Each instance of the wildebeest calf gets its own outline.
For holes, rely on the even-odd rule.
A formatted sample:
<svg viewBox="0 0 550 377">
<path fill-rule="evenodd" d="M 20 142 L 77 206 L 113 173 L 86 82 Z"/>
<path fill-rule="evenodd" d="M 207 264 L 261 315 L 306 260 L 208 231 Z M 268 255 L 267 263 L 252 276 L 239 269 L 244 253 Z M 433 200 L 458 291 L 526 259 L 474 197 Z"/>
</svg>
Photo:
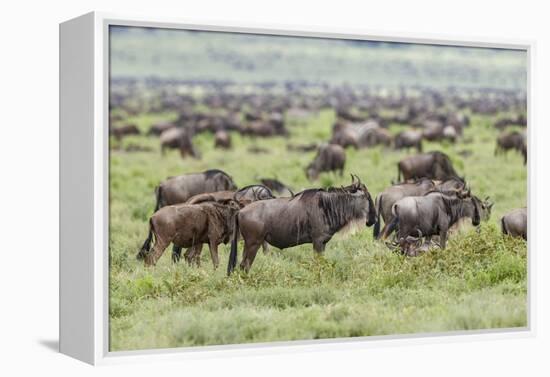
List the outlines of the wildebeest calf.
<svg viewBox="0 0 550 377">
<path fill-rule="evenodd" d="M 182 247 L 191 248 L 205 243 L 209 245 L 213 265 L 215 269 L 219 266 L 218 251 L 218 244 L 223 243 L 228 243 L 233 233 L 233 218 L 240 208 L 237 202 L 230 200 L 222 203 L 214 202 L 208 202 L 196 204 L 181 204 L 164 207 L 156 212 L 150 219 L 150 233 L 140 252 L 144 257 L 146 265 L 154 265 L 171 242 L 180 252 Z M 154 236 L 154 244 L 151 251 L 150 244 Z"/>
</svg>

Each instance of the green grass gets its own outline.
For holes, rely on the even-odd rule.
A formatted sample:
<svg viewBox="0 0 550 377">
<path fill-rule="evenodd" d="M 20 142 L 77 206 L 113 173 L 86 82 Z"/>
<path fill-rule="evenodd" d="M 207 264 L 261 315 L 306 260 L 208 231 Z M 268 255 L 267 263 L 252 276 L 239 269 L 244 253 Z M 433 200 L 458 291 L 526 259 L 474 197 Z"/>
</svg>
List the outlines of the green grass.
<svg viewBox="0 0 550 377">
<path fill-rule="evenodd" d="M 334 117 L 333 111 L 325 110 L 305 122 L 291 126 L 291 138 L 252 139 L 232 134 L 234 147 L 231 151 L 214 150 L 212 134 L 201 134 L 195 139 L 202 154 L 202 160 L 181 159 L 176 151 L 161 156 L 157 138 L 142 136 L 127 138 L 121 143 L 151 147 L 151 152 L 111 151 L 110 185 L 110 347 L 112 351 L 154 348 L 328 338 L 527 326 L 527 290 L 526 245 L 525 241 L 501 236 L 497 221 L 506 211 L 526 205 L 527 179 L 521 156 L 511 153 L 506 157 L 493 155 L 496 132 L 491 126 L 493 118 L 472 115 L 472 126 L 465 131 L 465 137 L 473 142 L 452 144 L 425 143 L 426 151 L 440 149 L 449 155 L 458 171 L 466 176 L 474 193 L 482 198 L 488 195 L 496 202 L 491 219 L 482 225 L 480 233 L 470 230 L 452 237 L 446 250 L 433 250 L 417 258 L 402 257 L 372 239 L 372 228 L 362 229 L 352 234 L 338 235 L 328 244 L 324 257 L 316 258 L 309 244 L 282 251 L 272 248 L 268 255 L 259 253 L 249 274 L 236 273 L 229 278 L 225 276 L 229 245 L 220 249 L 221 268 L 214 272 L 206 245 L 200 268 L 172 264 L 168 248 L 155 268 L 146 268 L 134 258 L 147 233 L 147 221 L 154 206 L 153 187 L 168 176 L 219 168 L 231 174 L 239 186 L 255 183 L 255 177 L 277 177 L 297 191 L 307 187 L 349 184 L 349 172 L 359 175 L 374 196 L 389 185 L 396 176 L 396 162 L 408 154 L 378 147 L 364 150 L 347 150 L 346 174 L 342 177 L 331 173 L 322 175 L 316 183 L 308 183 L 303 170 L 315 153 L 287 152 L 286 143 L 306 143 L 327 140 Z M 153 121 L 173 118 L 174 114 L 144 114 L 128 120 L 145 131 Z M 246 149 L 253 145 L 269 148 L 270 153 L 251 155 Z M 463 150 L 474 152 L 468 158 L 460 156 Z"/>
</svg>

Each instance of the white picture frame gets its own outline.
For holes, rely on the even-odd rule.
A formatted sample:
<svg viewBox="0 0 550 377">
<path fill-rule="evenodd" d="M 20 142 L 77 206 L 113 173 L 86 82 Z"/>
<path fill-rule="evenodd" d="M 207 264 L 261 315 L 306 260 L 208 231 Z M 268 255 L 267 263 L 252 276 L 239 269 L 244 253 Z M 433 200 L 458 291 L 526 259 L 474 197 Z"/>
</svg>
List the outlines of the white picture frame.
<svg viewBox="0 0 550 377">
<path fill-rule="evenodd" d="M 310 341 L 283 342 L 119 352 L 109 352 L 108 311 L 108 155 L 108 29 L 110 25 L 138 26 L 297 36 L 419 43 L 441 45 L 519 49 L 527 52 L 528 75 L 527 92 L 528 114 L 528 186 L 529 222 L 535 218 L 536 207 L 531 205 L 535 201 L 534 162 L 531 157 L 535 154 L 533 140 L 536 130 L 532 122 L 532 82 L 534 41 L 479 39 L 409 33 L 366 32 L 362 30 L 330 29 L 304 26 L 260 25 L 224 22 L 203 24 L 187 20 L 138 17 L 92 12 L 60 24 L 60 352 L 91 364 L 106 364 L 154 360 L 221 357 L 335 349 L 344 349 L 442 342 L 450 342 L 523 337 L 533 337 L 536 333 L 534 280 L 536 252 L 531 241 L 528 245 L 528 323 L 526 328 L 502 329 L 434 334 L 416 334 L 404 336 L 381 336 Z"/>
</svg>

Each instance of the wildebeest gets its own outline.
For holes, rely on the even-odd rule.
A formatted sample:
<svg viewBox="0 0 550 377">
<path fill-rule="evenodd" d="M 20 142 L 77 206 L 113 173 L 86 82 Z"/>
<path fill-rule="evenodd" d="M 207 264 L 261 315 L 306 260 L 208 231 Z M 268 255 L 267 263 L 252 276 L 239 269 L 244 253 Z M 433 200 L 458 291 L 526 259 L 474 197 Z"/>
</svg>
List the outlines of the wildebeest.
<svg viewBox="0 0 550 377">
<path fill-rule="evenodd" d="M 422 152 L 422 132 L 415 130 L 406 130 L 397 134 L 394 139 L 394 149 L 401 149 L 416 148 L 418 152 Z"/>
<path fill-rule="evenodd" d="M 138 135 L 141 133 L 140 132 L 136 125 L 132 124 L 129 124 L 131 125 L 127 125 L 118 127 L 111 127 L 110 132 L 110 134 L 116 138 L 118 140 L 125 136 L 132 135 Z"/>
<path fill-rule="evenodd" d="M 239 231 L 244 240 L 244 246 L 243 259 L 240 266 L 244 271 L 249 271 L 259 247 L 265 242 L 278 248 L 283 249 L 311 242 L 315 251 L 321 253 L 334 234 L 343 228 L 355 222 L 366 222 L 366 226 L 371 226 L 375 220 L 375 207 L 368 189 L 359 179 L 352 176 L 352 184 L 344 188 L 311 189 L 301 192 L 290 198 L 280 198 L 255 202 L 242 209 L 235 218 L 234 233 L 228 267 L 228 275 L 233 271 L 237 263 L 237 235 Z"/>
<path fill-rule="evenodd" d="M 456 222 L 464 217 L 466 213 L 466 207 L 473 204 L 473 213 L 471 214 L 472 224 L 477 227 L 480 222 L 480 215 L 478 206 L 476 202 L 471 200 L 469 205 L 466 200 L 470 195 L 469 190 L 467 193 L 457 192 L 453 195 L 448 195 L 438 191 L 432 191 L 423 196 L 415 197 L 407 197 L 400 200 L 395 203 L 392 208 L 392 214 L 394 217 L 389 227 L 392 228 L 397 227 L 398 238 L 403 252 L 407 251 L 407 237 L 426 237 L 426 242 L 429 242 L 432 236 L 439 236 L 440 240 L 440 247 L 445 250 L 448 231 Z"/>
<path fill-rule="evenodd" d="M 342 146 L 344 148 L 350 147 L 359 148 L 359 137 L 355 129 L 351 127 L 349 123 L 338 121 L 333 126 L 333 131 L 330 143 Z"/>
<path fill-rule="evenodd" d="M 430 179 L 424 178 L 412 183 L 400 183 L 387 188 L 376 197 L 377 218 L 373 230 L 373 236 L 376 238 L 387 238 L 386 230 L 391 220 L 391 211 L 393 204 L 404 197 L 413 196 L 421 196 L 435 188 L 435 183 Z M 384 222 L 384 227 L 381 234 L 380 233 L 381 218 Z"/>
<path fill-rule="evenodd" d="M 231 148 L 231 138 L 229 133 L 223 130 L 220 130 L 215 133 L 215 146 L 216 148 L 229 149 Z"/>
<path fill-rule="evenodd" d="M 196 195 L 190 198 L 185 204 L 197 204 L 207 202 L 216 202 L 223 203 L 227 202 L 231 199 L 237 202 L 241 208 L 255 201 L 271 199 L 275 198 L 270 189 L 262 185 L 249 185 L 237 191 L 221 191 L 209 193 L 204 193 Z M 194 261 L 198 266 L 200 263 L 200 258 L 202 250 L 202 244 L 198 244 L 188 249 L 185 254 L 186 261 L 190 264 Z M 172 258 L 173 262 L 178 262 L 181 257 L 181 248 L 177 248 L 175 244 L 172 253 Z M 266 250 L 265 245 L 263 250 Z"/>
<path fill-rule="evenodd" d="M 526 139 L 525 134 L 517 131 L 511 131 L 513 132 L 504 133 L 500 134 L 497 138 L 495 152 L 494 151 L 495 156 L 501 153 L 505 153 L 509 150 L 512 149 L 516 150 L 521 153 L 524 158 L 524 163 L 526 163 L 527 155 L 527 143 Z"/>
<path fill-rule="evenodd" d="M 306 175 L 310 181 L 318 178 L 320 172 L 339 171 L 340 176 L 342 176 L 345 164 L 346 157 L 344 148 L 339 145 L 333 144 L 324 144 L 319 147 L 315 160 L 309 164 L 306 169 Z"/>
<path fill-rule="evenodd" d="M 174 247 L 179 253 L 183 247 L 192 248 L 205 243 L 209 245 L 213 265 L 216 269 L 219 264 L 217 247 L 221 243 L 228 243 L 233 232 L 234 218 L 240 208 L 238 203 L 231 199 L 225 202 L 205 202 L 197 204 L 181 204 L 164 207 L 154 213 L 149 222 L 150 226 L 149 236 L 145 241 L 140 253 L 145 260 L 145 265 L 154 265 L 170 243 L 174 243 Z M 151 251 L 151 242 L 154 236 L 154 244 Z"/>
<path fill-rule="evenodd" d="M 409 156 L 401 160 L 398 164 L 398 175 L 397 180 L 401 182 L 401 175 L 403 175 L 403 181 L 407 181 L 412 179 L 427 178 L 439 180 L 446 180 L 458 176 L 452 165 L 450 158 L 445 154 L 438 151 L 437 151 Z"/>
<path fill-rule="evenodd" d="M 515 237 L 521 237 L 527 241 L 527 207 L 524 208 L 516 209 L 504 215 L 501 219 L 501 229 L 503 234 L 508 235 Z"/>
<path fill-rule="evenodd" d="M 166 149 L 178 149 L 182 158 L 188 155 L 197 158 L 199 157 L 199 154 L 192 142 L 191 131 L 187 129 L 180 127 L 174 127 L 176 128 L 171 128 L 165 131 L 160 135 L 161 151 L 164 156 Z"/>
<path fill-rule="evenodd" d="M 157 200 L 155 211 L 165 206 L 175 204 L 183 203 L 190 199 L 194 195 L 205 193 L 211 193 L 219 191 L 227 191 L 236 190 L 237 187 L 230 176 L 226 173 L 217 169 L 212 169 L 199 173 L 193 173 L 169 178 L 158 185 L 155 191 Z"/>
</svg>

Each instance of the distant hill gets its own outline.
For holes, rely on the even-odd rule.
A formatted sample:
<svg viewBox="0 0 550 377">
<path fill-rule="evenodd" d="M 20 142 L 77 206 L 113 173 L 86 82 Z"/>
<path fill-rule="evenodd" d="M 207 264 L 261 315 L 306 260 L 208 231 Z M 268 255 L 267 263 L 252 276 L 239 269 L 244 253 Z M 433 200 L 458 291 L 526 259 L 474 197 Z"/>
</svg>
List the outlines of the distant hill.
<svg viewBox="0 0 550 377">
<path fill-rule="evenodd" d="M 191 80 L 227 80 L 244 83 L 272 81 L 292 81 L 301 80 L 334 84 L 353 84 L 390 87 L 418 85 L 428 87 L 476 87 L 525 90 L 527 77 L 526 53 L 521 51 L 376 42 L 226 33 L 121 27 L 111 27 L 111 73 L 113 78 L 149 78 Z"/>
</svg>

